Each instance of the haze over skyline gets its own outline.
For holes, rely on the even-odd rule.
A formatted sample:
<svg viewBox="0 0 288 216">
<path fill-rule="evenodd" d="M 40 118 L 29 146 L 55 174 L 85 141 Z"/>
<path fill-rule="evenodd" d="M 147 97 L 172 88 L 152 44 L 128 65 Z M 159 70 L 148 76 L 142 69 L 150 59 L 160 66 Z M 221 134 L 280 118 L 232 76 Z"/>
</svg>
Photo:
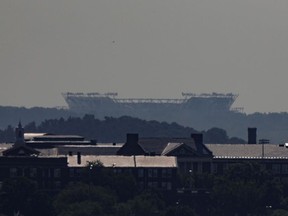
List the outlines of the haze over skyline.
<svg viewBox="0 0 288 216">
<path fill-rule="evenodd" d="M 234 106 L 243 106 L 246 113 L 288 111 L 288 101 L 285 96 L 288 91 L 287 81 L 288 75 L 288 1 L 284 0 L 191 0 L 164 0 L 111 0 L 105 1 L 79 0 L 0 0 L 0 106 L 40 106 L 49 107 L 66 105 L 61 92 L 118 92 L 119 97 L 148 98 L 181 98 L 181 92 L 206 93 L 237 93 L 239 96 Z"/>
</svg>

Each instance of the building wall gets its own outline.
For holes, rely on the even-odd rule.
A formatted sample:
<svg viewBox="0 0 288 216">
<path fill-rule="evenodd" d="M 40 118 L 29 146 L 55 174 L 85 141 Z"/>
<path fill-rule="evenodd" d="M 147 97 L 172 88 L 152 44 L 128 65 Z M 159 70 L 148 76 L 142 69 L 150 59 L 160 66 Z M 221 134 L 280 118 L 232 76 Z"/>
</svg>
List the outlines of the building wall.
<svg viewBox="0 0 288 216">
<path fill-rule="evenodd" d="M 66 158 L 48 158 L 26 157 L 0 157 L 0 181 L 2 182 L 7 179 L 11 179 L 21 177 L 26 177 L 33 180 L 37 182 L 39 188 L 46 189 L 57 189 L 61 188 L 65 185 L 68 180 L 66 176 L 67 170 L 67 162 Z"/>
</svg>

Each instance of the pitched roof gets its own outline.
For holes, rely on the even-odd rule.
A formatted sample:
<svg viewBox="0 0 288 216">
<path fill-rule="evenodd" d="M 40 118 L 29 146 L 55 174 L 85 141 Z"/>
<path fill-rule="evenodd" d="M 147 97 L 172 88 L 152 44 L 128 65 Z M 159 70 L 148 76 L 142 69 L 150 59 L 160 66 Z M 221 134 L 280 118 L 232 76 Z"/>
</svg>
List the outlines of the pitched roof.
<svg viewBox="0 0 288 216">
<path fill-rule="evenodd" d="M 168 143 L 184 143 L 195 149 L 196 149 L 196 146 L 194 142 L 191 138 L 178 138 L 156 137 L 154 138 L 141 138 L 139 141 L 139 143 L 146 151 L 150 153 L 154 153 L 157 155 L 161 155 L 166 147 L 167 147 Z"/>
<path fill-rule="evenodd" d="M 162 155 L 166 154 L 174 149 L 178 147 L 182 144 L 184 144 L 189 147 L 193 149 L 199 156 L 211 156 L 211 152 L 210 151 L 205 145 L 201 144 L 196 144 L 192 138 L 167 138 L 163 137 L 165 138 L 142 138 L 139 140 L 139 144 L 149 153 L 153 153 L 157 155 Z"/>
<path fill-rule="evenodd" d="M 5 150 L 2 152 L 3 156 L 31 156 L 38 155 L 40 152 L 32 148 L 25 145 L 18 145 L 20 146 L 16 145 L 16 147 L 14 144 L 14 146 L 10 148 Z"/>
<path fill-rule="evenodd" d="M 161 154 L 162 155 L 166 155 L 172 151 L 178 148 L 183 145 L 185 144 L 181 143 L 168 143 L 166 147 Z"/>
</svg>

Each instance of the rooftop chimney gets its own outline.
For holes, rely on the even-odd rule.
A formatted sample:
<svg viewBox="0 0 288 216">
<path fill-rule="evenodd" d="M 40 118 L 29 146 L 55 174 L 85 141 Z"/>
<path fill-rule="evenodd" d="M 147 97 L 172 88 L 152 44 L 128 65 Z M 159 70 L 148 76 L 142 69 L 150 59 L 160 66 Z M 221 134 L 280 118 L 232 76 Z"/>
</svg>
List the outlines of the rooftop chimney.
<svg viewBox="0 0 288 216">
<path fill-rule="evenodd" d="M 127 156 L 138 155 L 145 155 L 146 153 L 146 151 L 139 145 L 138 140 L 138 134 L 127 134 L 126 143 L 117 151 L 117 155 L 123 155 Z"/>
<path fill-rule="evenodd" d="M 131 145 L 136 144 L 138 143 L 138 134 L 127 134 L 126 142 L 128 145 L 133 144 Z"/>
<path fill-rule="evenodd" d="M 201 154 L 203 153 L 203 134 L 201 133 L 193 133 L 192 132 L 191 137 L 194 141 L 196 148 L 197 152 Z"/>
<path fill-rule="evenodd" d="M 194 140 L 195 144 L 203 144 L 203 134 L 201 133 L 192 133 L 191 136 L 192 139 Z"/>
<path fill-rule="evenodd" d="M 248 128 L 248 144 L 257 144 L 257 128 Z"/>
<path fill-rule="evenodd" d="M 81 164 L 81 152 L 77 152 L 77 164 Z"/>
</svg>

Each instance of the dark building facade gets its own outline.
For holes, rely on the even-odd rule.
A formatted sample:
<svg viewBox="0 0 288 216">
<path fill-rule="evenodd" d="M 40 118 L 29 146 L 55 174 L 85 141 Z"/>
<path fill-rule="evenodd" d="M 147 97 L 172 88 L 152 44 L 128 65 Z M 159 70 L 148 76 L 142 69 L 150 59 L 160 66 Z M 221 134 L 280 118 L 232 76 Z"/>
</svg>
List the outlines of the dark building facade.
<svg viewBox="0 0 288 216">
<path fill-rule="evenodd" d="M 84 155 L 79 151 L 66 155 L 58 155 L 56 151 L 51 151 L 51 145 L 47 151 L 41 147 L 39 151 L 26 144 L 24 137 L 24 130 L 19 122 L 16 132 L 16 140 L 14 144 L 3 151 L 0 157 L 0 184 L 7 179 L 12 179 L 22 177 L 26 177 L 35 181 L 40 189 L 47 190 L 58 190 L 62 188 L 69 182 L 82 181 L 89 181 L 91 177 L 97 174 L 97 169 L 90 165 L 100 160 L 102 169 L 108 170 L 112 173 L 120 173 L 132 175 L 135 179 L 139 188 L 144 189 L 151 188 L 170 191 L 175 190 L 176 186 L 177 162 L 175 157 L 158 156 L 154 157 L 150 156 L 146 156 L 144 151 L 141 146 L 132 147 L 132 150 L 129 149 L 132 143 L 137 143 L 138 135 L 128 134 L 126 145 L 122 145 L 122 150 L 125 156 L 117 155 L 115 150 L 113 155 Z M 126 151 L 131 152 L 135 151 L 139 153 L 130 156 L 125 153 Z M 47 141 L 49 145 L 52 141 L 50 137 Z M 45 138 L 41 138 L 45 145 Z M 117 150 L 121 150 L 121 148 L 116 148 Z M 79 140 L 71 140 L 74 141 L 81 141 Z M 73 148 L 77 145 L 72 145 Z M 58 142 L 59 140 L 54 141 Z"/>
</svg>

